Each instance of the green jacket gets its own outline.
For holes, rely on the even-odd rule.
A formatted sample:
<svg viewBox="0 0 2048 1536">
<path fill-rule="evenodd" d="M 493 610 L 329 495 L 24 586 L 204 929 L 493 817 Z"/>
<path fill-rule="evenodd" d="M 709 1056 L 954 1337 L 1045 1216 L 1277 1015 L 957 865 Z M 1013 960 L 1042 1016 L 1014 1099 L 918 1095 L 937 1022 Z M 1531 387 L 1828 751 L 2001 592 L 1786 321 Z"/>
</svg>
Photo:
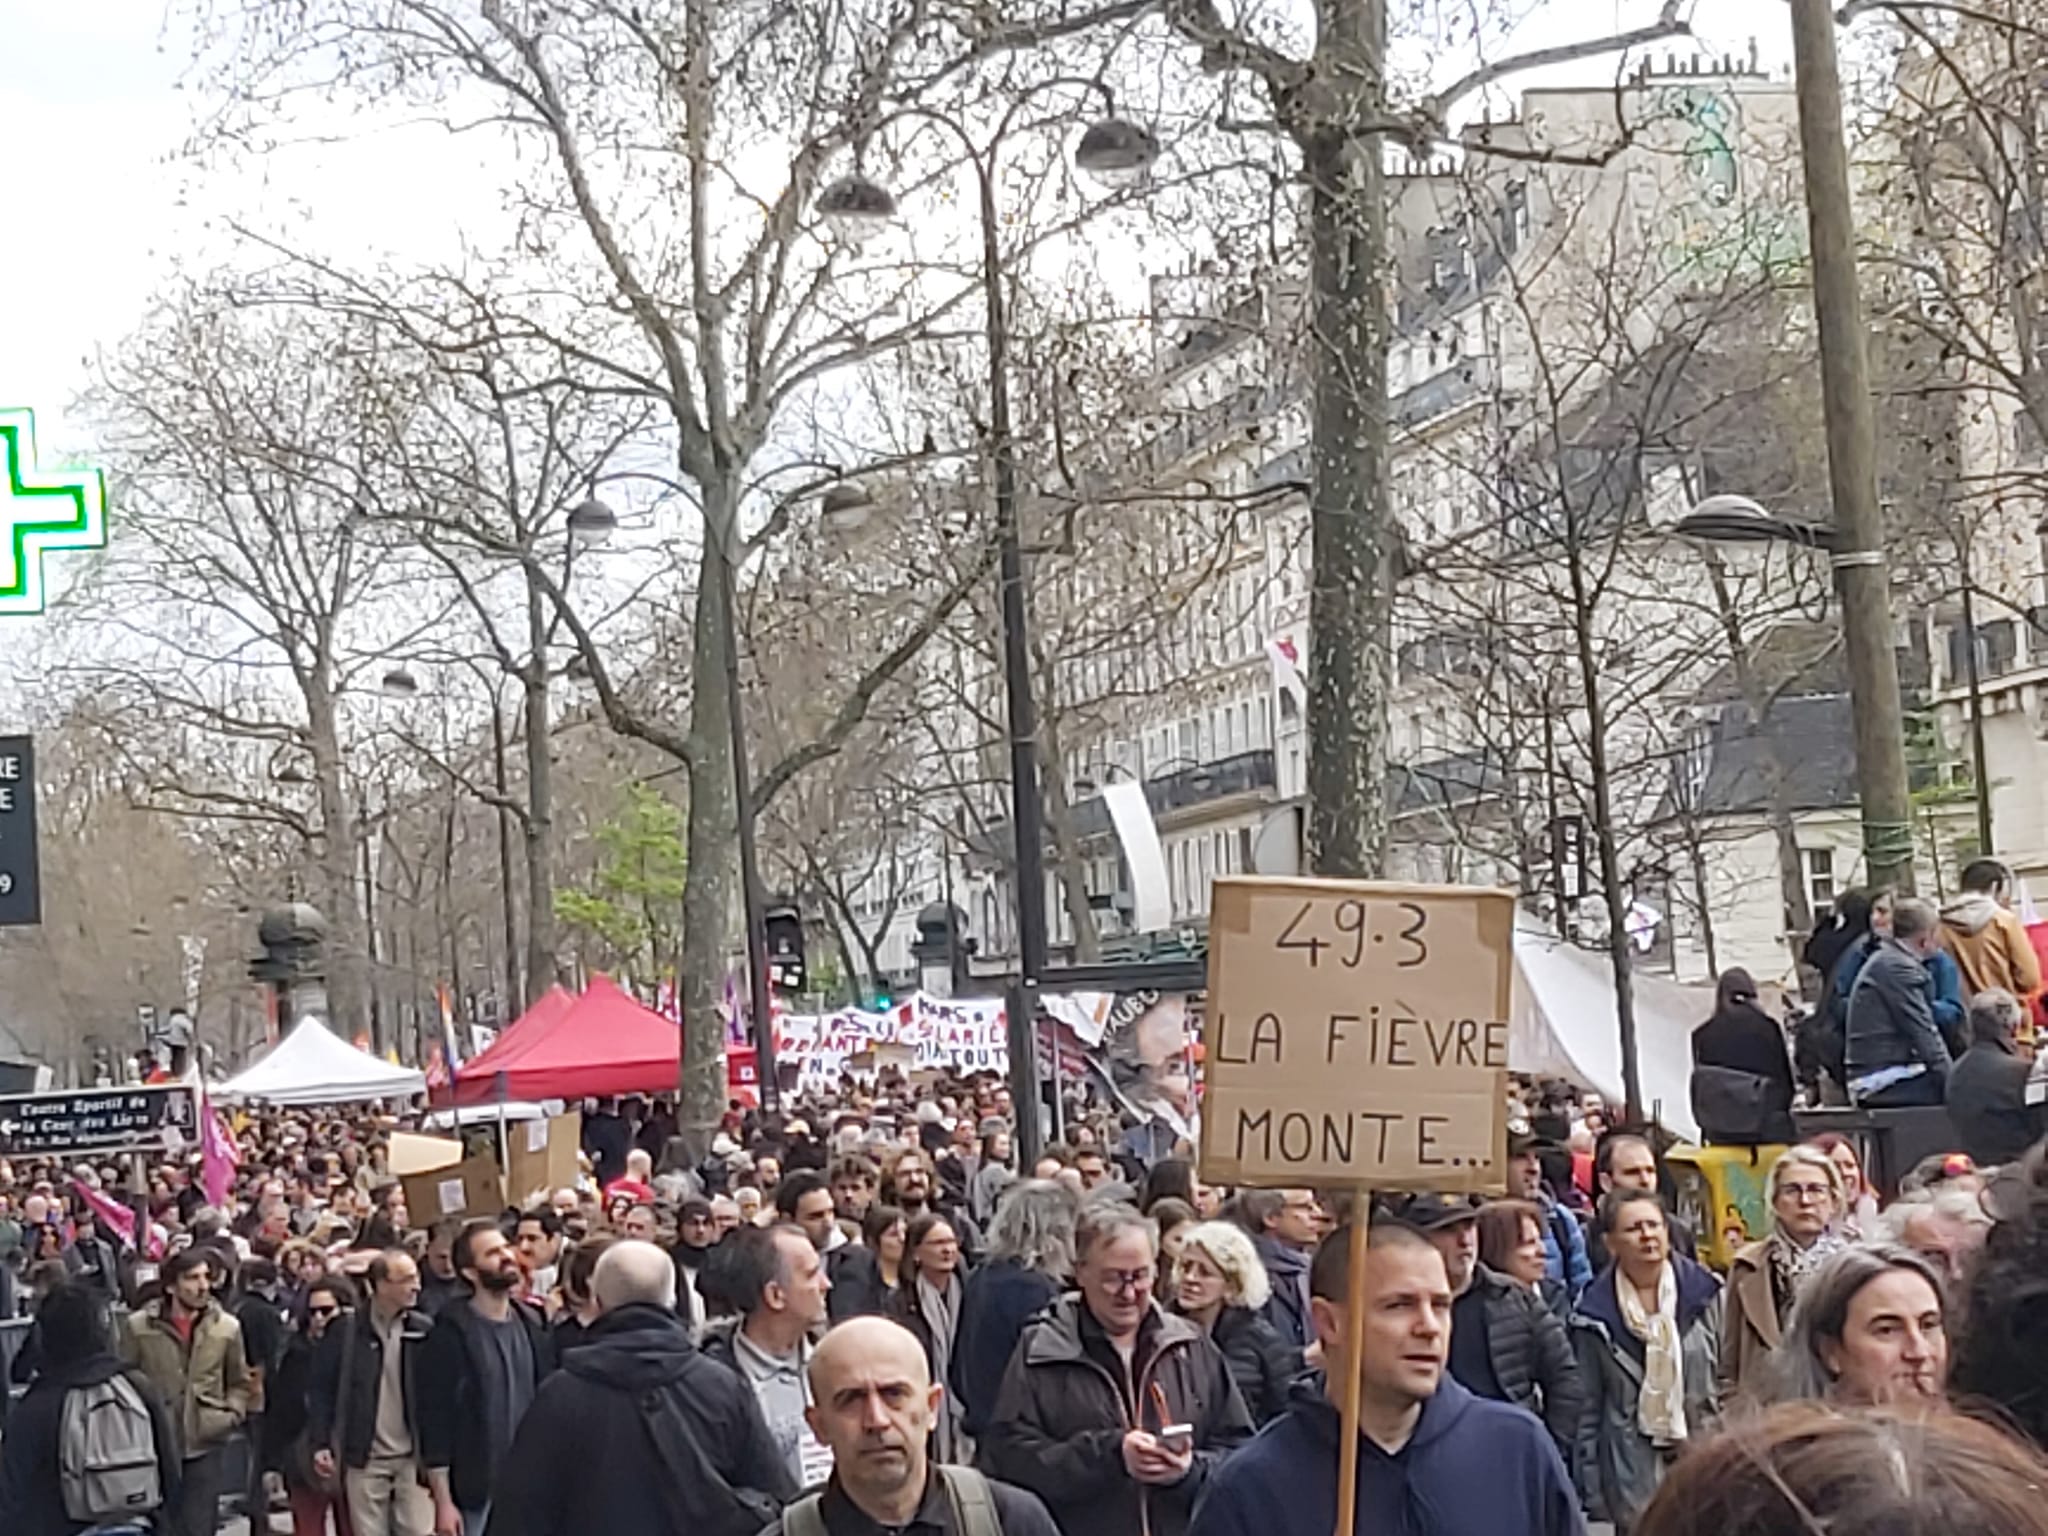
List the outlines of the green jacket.
<svg viewBox="0 0 2048 1536">
<path fill-rule="evenodd" d="M 252 1381 L 239 1323 L 215 1302 L 194 1322 L 188 1346 L 165 1316 L 166 1302 L 158 1301 L 129 1315 L 121 1340 L 123 1359 L 140 1369 L 162 1394 L 179 1428 L 185 1456 L 194 1457 L 221 1445 L 248 1416 Z"/>
</svg>

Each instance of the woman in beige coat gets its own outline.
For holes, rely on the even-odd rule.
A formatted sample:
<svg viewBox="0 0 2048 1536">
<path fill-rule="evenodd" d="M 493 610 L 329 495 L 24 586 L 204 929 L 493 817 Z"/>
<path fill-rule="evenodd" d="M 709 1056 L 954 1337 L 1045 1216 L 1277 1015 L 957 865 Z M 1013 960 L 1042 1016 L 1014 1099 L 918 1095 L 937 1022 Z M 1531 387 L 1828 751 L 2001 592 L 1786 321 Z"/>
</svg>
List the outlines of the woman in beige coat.
<svg viewBox="0 0 2048 1536">
<path fill-rule="evenodd" d="M 1767 1392 L 1767 1363 L 1783 1341 L 1785 1326 L 1802 1282 L 1824 1260 L 1847 1245 L 1838 1227 L 1847 1202 L 1840 1172 L 1822 1149 L 1805 1145 L 1788 1148 L 1771 1167 L 1766 1188 L 1774 1218 L 1771 1235 L 1740 1250 L 1731 1261 L 1719 1367 L 1721 1393 L 1724 1403 L 1759 1402 Z"/>
</svg>

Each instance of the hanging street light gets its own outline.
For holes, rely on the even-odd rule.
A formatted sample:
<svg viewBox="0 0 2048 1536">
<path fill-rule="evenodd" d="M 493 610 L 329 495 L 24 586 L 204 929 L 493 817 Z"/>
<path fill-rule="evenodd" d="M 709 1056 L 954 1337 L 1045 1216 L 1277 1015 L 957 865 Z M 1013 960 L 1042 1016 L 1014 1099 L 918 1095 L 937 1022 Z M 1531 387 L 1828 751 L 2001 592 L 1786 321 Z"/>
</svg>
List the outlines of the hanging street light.
<svg viewBox="0 0 2048 1536">
<path fill-rule="evenodd" d="M 856 171 L 821 190 L 816 200 L 816 211 L 836 232 L 856 243 L 882 233 L 896 220 L 898 209 L 896 199 L 888 189 Z"/>
<path fill-rule="evenodd" d="M 607 543 L 618 531 L 619 519 L 610 507 L 593 496 L 579 504 L 568 513 L 566 523 L 572 545 L 579 548 L 594 548 Z"/>
<path fill-rule="evenodd" d="M 1157 136 L 1147 129 L 1126 119 L 1107 117 L 1093 123 L 1083 134 L 1074 156 L 1077 168 L 1105 187 L 1120 190 L 1142 184 L 1160 158 L 1161 148 Z"/>
<path fill-rule="evenodd" d="M 856 483 L 842 482 L 827 488 L 820 499 L 821 522 L 828 531 L 841 535 L 857 532 L 870 521 L 876 505 L 874 498 L 866 489 Z"/>
<path fill-rule="evenodd" d="M 417 697 L 420 691 L 419 683 L 412 673 L 401 664 L 385 672 L 380 683 L 380 690 L 385 697 L 395 699 L 409 699 Z"/>
</svg>

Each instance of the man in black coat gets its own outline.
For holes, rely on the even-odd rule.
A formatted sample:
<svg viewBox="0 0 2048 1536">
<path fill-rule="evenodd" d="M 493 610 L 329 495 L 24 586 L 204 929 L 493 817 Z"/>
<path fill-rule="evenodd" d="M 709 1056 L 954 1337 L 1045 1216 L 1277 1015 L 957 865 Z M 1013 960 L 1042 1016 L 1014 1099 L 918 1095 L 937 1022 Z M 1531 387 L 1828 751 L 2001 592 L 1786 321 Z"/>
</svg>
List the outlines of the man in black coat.
<svg viewBox="0 0 2048 1536">
<path fill-rule="evenodd" d="M 1477 1208 L 1469 1202 L 1425 1194 L 1409 1202 L 1400 1219 L 1423 1233 L 1442 1256 L 1454 1299 L 1448 1366 L 1449 1374 L 1474 1395 L 1523 1407 L 1543 1419 L 1563 1455 L 1573 1447 L 1585 1399 L 1571 1342 L 1563 1324 L 1535 1293 L 1478 1263 Z"/>
<path fill-rule="evenodd" d="M 367 1304 L 327 1327 L 312 1363 L 312 1382 L 306 1398 L 306 1429 L 315 1473 L 322 1477 L 341 1476 L 356 1536 L 410 1536 L 433 1526 L 433 1506 L 424 1486 L 418 1451 L 418 1398 L 422 1351 L 433 1322 L 417 1308 L 421 1278 L 413 1256 L 401 1249 L 376 1254 L 367 1269 Z"/>
<path fill-rule="evenodd" d="M 0 1444 L 0 1530 L 11 1536 L 72 1536 L 86 1525 L 67 1516 L 58 1468 L 65 1401 L 71 1389 L 98 1385 L 124 1373 L 149 1411 L 154 1436 L 163 1512 L 177 1509 L 182 1463 L 173 1422 L 154 1386 L 139 1371 L 127 1370 L 115 1355 L 105 1299 L 87 1285 L 65 1282 L 46 1297 L 37 1314 L 42 1344 L 42 1364 L 25 1397 L 15 1406 Z"/>
<path fill-rule="evenodd" d="M 2027 1104 L 2026 1090 L 2031 1067 L 2015 1045 L 2015 1033 L 2022 1016 L 2020 1005 L 2010 992 L 1995 987 L 1976 992 L 1967 1009 L 1973 1043 L 1957 1062 L 1949 1078 L 1947 1108 L 1958 1142 L 1980 1168 L 2017 1162 L 2048 1128 L 2048 1107 Z"/>
<path fill-rule="evenodd" d="M 434 1496 L 437 1534 L 448 1536 L 458 1513 L 462 1536 L 481 1536 L 499 1466 L 554 1359 L 547 1329 L 538 1312 L 513 1298 L 523 1281 L 515 1250 L 495 1221 L 482 1217 L 466 1224 L 454 1243 L 454 1268 L 471 1292 L 444 1305 L 422 1352 L 419 1380 L 420 1452 Z"/>
<path fill-rule="evenodd" d="M 702 1356 L 674 1314 L 675 1272 L 671 1259 L 652 1245 L 628 1240 L 611 1247 L 598 1262 L 591 1284 L 602 1314 L 579 1346 L 542 1388 L 520 1426 L 493 1493 L 487 1536 L 579 1536 L 600 1531 L 635 1536 L 754 1536 L 798 1491 L 744 1378 Z"/>
</svg>

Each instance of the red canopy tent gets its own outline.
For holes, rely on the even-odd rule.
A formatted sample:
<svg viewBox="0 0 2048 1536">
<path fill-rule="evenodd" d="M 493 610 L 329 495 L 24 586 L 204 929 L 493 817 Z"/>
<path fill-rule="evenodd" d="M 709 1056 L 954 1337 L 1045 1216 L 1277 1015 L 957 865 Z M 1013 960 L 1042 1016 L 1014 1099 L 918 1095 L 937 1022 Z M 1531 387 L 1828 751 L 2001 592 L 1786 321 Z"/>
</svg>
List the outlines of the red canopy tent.
<svg viewBox="0 0 2048 1536">
<path fill-rule="evenodd" d="M 499 1099 L 531 1101 L 674 1091 L 678 1078 L 679 1029 L 672 1021 L 635 1001 L 606 977 L 598 975 L 578 999 L 555 987 L 486 1050 L 458 1069 L 451 1101 L 457 1105 L 491 1104 Z"/>
<path fill-rule="evenodd" d="M 576 1003 L 576 997 L 558 983 L 551 987 L 523 1013 L 502 1031 L 487 1048 L 457 1068 L 457 1080 L 464 1071 L 479 1069 L 489 1078 L 509 1055 L 523 1054 L 525 1047 L 517 1044 L 530 1031 L 544 1031 L 552 1027 Z M 432 1099 L 438 1106 L 453 1102 L 453 1082 L 436 1089 Z"/>
</svg>

